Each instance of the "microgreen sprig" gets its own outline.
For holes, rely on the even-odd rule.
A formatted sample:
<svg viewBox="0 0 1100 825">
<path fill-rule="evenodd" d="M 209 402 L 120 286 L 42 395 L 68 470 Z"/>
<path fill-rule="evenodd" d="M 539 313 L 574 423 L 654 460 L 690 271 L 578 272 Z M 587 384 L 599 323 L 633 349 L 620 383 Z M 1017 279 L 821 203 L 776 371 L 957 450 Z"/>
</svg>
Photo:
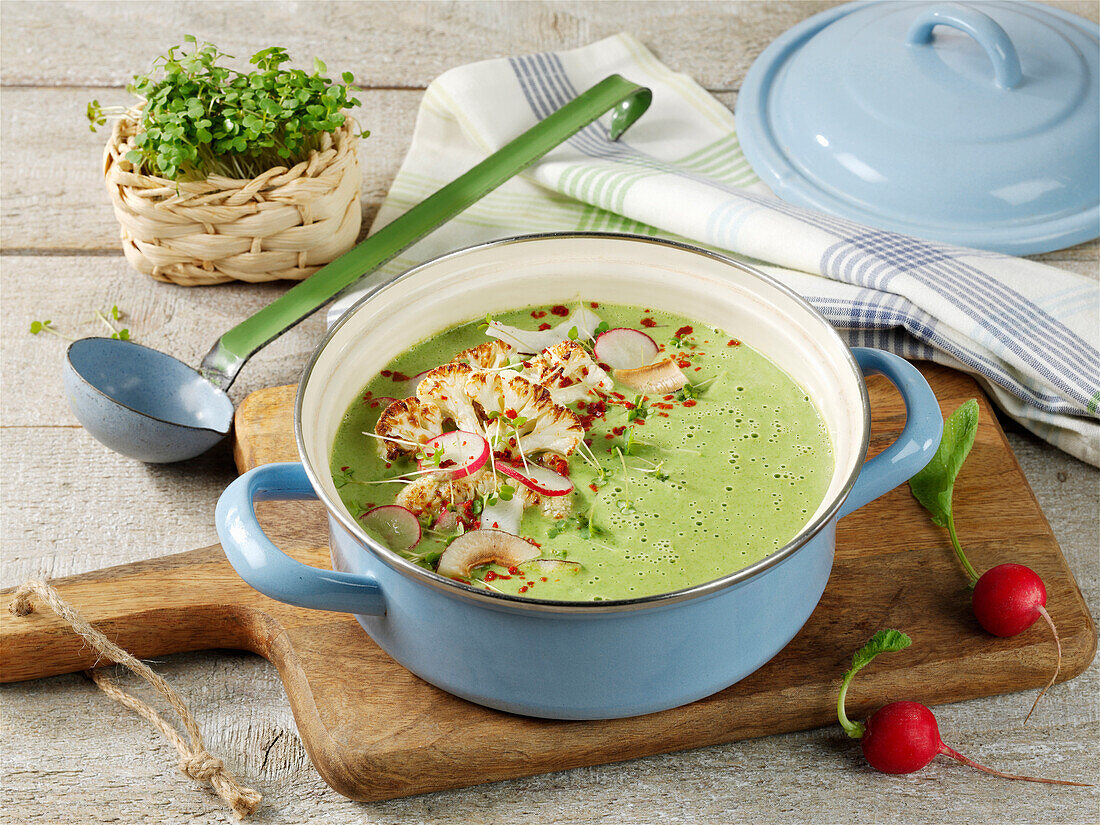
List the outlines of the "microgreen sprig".
<svg viewBox="0 0 1100 825">
<path fill-rule="evenodd" d="M 127 89 L 144 102 L 140 115 L 140 129 L 126 158 L 144 171 L 175 180 L 201 179 L 212 174 L 243 178 L 254 177 L 267 169 L 299 162 L 320 145 L 320 134 L 336 130 L 346 122 L 344 111 L 360 103 L 354 96 L 353 76 L 345 71 L 339 84 L 324 76 L 327 67 L 315 57 L 313 73 L 283 67 L 290 59 L 284 47 L 273 46 L 257 52 L 248 60 L 256 69 L 245 73 L 218 64 L 226 55 L 207 42 L 200 45 L 194 36 L 186 35 L 184 46 L 174 46 L 154 61 L 151 73 L 136 75 Z M 92 130 L 106 123 L 107 114 L 127 114 L 123 108 L 106 109 L 93 99 L 86 112 Z"/>
<path fill-rule="evenodd" d="M 41 321 L 35 320 L 31 322 L 29 330 L 31 335 L 37 335 L 42 332 L 46 332 L 65 340 L 73 341 L 75 339 L 60 332 L 53 326 L 53 322 L 50 320 Z"/>
</svg>

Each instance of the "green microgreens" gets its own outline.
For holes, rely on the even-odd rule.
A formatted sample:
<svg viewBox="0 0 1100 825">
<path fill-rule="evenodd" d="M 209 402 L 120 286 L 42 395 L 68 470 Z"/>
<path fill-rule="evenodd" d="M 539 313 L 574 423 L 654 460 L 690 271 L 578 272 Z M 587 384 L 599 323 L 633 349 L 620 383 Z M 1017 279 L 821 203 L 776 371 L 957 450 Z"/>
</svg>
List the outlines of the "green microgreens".
<svg viewBox="0 0 1100 825">
<path fill-rule="evenodd" d="M 647 418 L 649 410 L 647 403 L 647 396 L 638 395 L 631 401 L 632 405 L 627 412 L 627 421 L 632 422 L 639 419 L 643 420 Z"/>
<path fill-rule="evenodd" d="M 29 330 L 31 335 L 37 335 L 42 332 L 46 332 L 65 340 L 72 341 L 75 339 L 60 332 L 53 326 L 51 320 L 40 321 L 35 320 L 31 322 Z"/>
<path fill-rule="evenodd" d="M 947 529 L 954 550 L 969 579 L 972 588 L 980 578 L 963 551 L 957 535 L 953 518 L 952 501 L 954 483 L 974 442 L 978 426 L 979 408 L 976 399 L 970 399 L 955 410 L 944 422 L 943 433 L 938 449 L 929 464 L 910 479 L 909 485 L 913 495 L 930 514 L 934 524 Z"/>
<path fill-rule="evenodd" d="M 97 309 L 94 313 L 95 318 L 103 323 L 111 331 L 110 338 L 120 340 L 130 340 L 130 333 L 127 328 L 117 328 L 104 313 Z M 109 312 L 111 318 L 117 321 L 123 317 L 123 313 L 119 309 L 117 305 L 113 305 Z"/>
<path fill-rule="evenodd" d="M 689 399 L 696 399 L 700 397 L 719 379 L 724 376 L 725 372 L 721 372 L 704 381 L 694 384 L 687 384 L 675 393 L 675 400 L 682 402 Z"/>
<path fill-rule="evenodd" d="M 580 336 L 579 330 L 577 326 L 572 326 L 568 332 L 568 339 L 572 341 L 577 341 Z"/>
<path fill-rule="evenodd" d="M 582 538 L 589 539 L 594 536 L 606 536 L 607 532 L 593 522 L 592 515 L 594 506 L 586 513 L 578 513 L 556 522 L 548 531 L 547 537 L 554 538 L 571 529 L 576 529 Z"/>
<path fill-rule="evenodd" d="M 684 347 L 686 342 L 682 339 L 678 337 L 674 336 L 667 341 L 667 346 L 673 347 L 678 349 Z"/>
<path fill-rule="evenodd" d="M 876 632 L 865 646 L 854 654 L 851 667 L 843 678 L 837 701 L 837 712 L 840 723 L 850 737 L 858 739 L 862 737 L 866 728 L 862 723 L 849 720 L 845 712 L 845 699 L 848 688 L 855 674 L 868 664 L 880 653 L 900 651 L 910 646 L 913 640 L 907 635 L 897 630 L 890 629 Z"/>
<path fill-rule="evenodd" d="M 145 102 L 140 112 L 140 129 L 126 158 L 144 171 L 174 180 L 201 179 L 213 174 L 249 179 L 271 168 L 290 165 L 306 159 L 320 144 L 320 135 L 340 128 L 347 118 L 343 111 L 359 104 L 353 96 L 353 76 L 345 71 L 339 84 L 324 76 L 327 66 L 315 57 L 313 74 L 282 66 L 290 60 L 285 48 L 274 46 L 255 53 L 248 62 L 256 68 L 246 73 L 217 64 L 227 56 L 210 43 L 199 44 L 194 36 L 186 35 L 184 46 L 174 46 L 154 61 L 151 73 L 135 75 L 127 90 Z M 86 112 L 92 130 L 106 122 L 106 114 L 127 114 L 121 107 L 106 109 L 93 99 Z"/>
<path fill-rule="evenodd" d="M 492 324 L 494 320 L 491 313 L 487 313 L 484 318 L 484 319 L 478 326 L 479 330 L 483 331 L 488 329 Z"/>
<path fill-rule="evenodd" d="M 604 332 L 607 332 L 610 328 L 609 323 L 601 320 L 599 324 L 595 328 L 593 331 L 593 338 L 597 337 Z"/>
</svg>

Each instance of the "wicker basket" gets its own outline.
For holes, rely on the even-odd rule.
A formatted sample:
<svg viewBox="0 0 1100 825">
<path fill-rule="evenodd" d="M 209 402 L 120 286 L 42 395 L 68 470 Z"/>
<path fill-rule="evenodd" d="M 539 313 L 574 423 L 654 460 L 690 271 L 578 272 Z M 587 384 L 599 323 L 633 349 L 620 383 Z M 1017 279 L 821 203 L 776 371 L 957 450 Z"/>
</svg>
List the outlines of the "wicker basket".
<svg viewBox="0 0 1100 825">
<path fill-rule="evenodd" d="M 251 181 L 214 176 L 198 182 L 179 182 L 134 172 L 133 164 L 125 158 L 137 129 L 137 121 L 126 116 L 116 123 L 104 153 L 104 176 L 121 232 L 124 253 L 134 268 L 159 280 L 189 286 L 223 283 L 234 280 L 258 282 L 282 279 L 303 279 L 351 248 L 357 238 L 361 221 L 359 194 L 361 176 L 356 149 L 357 139 L 350 118 L 336 132 L 324 134 L 321 148 L 293 168 L 274 167 Z"/>
</svg>

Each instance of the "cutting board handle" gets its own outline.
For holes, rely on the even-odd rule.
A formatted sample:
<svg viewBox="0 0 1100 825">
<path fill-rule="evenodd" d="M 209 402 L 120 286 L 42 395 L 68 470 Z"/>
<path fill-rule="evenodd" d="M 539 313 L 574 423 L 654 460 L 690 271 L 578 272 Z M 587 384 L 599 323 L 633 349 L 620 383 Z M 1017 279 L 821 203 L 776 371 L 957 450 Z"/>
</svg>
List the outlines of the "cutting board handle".
<svg viewBox="0 0 1100 825">
<path fill-rule="evenodd" d="M 225 559 L 220 545 L 213 546 L 176 555 L 107 569 L 49 582 L 57 593 L 111 640 L 141 659 L 178 652 L 223 647 L 250 650 L 265 655 L 269 641 L 283 629 L 257 604 L 259 597 L 238 578 Z M 35 610 L 26 616 L 14 616 L 7 610 L 15 590 L 0 591 L 0 682 L 20 681 L 82 670 L 102 664 L 97 654 L 60 618 L 32 597 Z"/>
</svg>

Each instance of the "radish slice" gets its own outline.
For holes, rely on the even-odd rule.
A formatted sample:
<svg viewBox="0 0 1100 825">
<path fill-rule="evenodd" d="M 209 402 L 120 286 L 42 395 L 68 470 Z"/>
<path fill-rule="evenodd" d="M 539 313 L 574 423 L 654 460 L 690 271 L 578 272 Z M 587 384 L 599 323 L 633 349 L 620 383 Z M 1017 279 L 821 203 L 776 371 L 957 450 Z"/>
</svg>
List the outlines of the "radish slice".
<svg viewBox="0 0 1100 825">
<path fill-rule="evenodd" d="M 383 505 L 372 509 L 362 516 L 362 523 L 390 549 L 398 552 L 410 550 L 418 544 L 421 538 L 421 527 L 415 515 L 409 510 L 398 505 Z"/>
<path fill-rule="evenodd" d="M 485 506 L 478 518 L 482 528 L 499 530 L 518 535 L 522 518 L 524 504 L 522 495 L 515 495 L 509 500 L 498 499 L 494 504 Z"/>
<path fill-rule="evenodd" d="M 453 510 L 444 510 L 438 517 L 432 526 L 434 530 L 446 532 L 452 532 L 458 529 L 458 516 Z"/>
<path fill-rule="evenodd" d="M 641 392 L 652 393 L 669 393 L 684 387 L 688 382 L 676 363 L 670 358 L 666 358 L 661 361 L 634 369 L 614 369 L 613 374 L 614 379 L 627 387 Z"/>
<path fill-rule="evenodd" d="M 490 450 L 488 441 L 480 435 L 460 430 L 439 435 L 424 445 L 423 452 L 424 458 L 418 458 L 418 469 L 423 470 L 437 469 L 452 480 L 465 477 L 479 470 L 489 460 Z"/>
<path fill-rule="evenodd" d="M 518 565 L 522 570 L 533 570 L 536 574 L 547 575 L 558 575 L 563 574 L 574 575 L 580 572 L 583 566 L 578 562 L 552 558 L 540 558 Z"/>
<path fill-rule="evenodd" d="M 654 362 L 659 354 L 659 347 L 652 338 L 643 332 L 629 328 L 614 328 L 597 337 L 594 347 L 594 352 L 597 360 L 616 369 L 636 369 Z"/>
<path fill-rule="evenodd" d="M 496 469 L 541 495 L 556 496 L 566 495 L 574 489 L 572 482 L 566 477 L 533 463 L 528 463 L 526 467 L 514 465 L 503 462 L 496 462 Z"/>
<path fill-rule="evenodd" d="M 408 397 L 415 396 L 421 380 L 432 370 L 428 369 L 418 373 L 410 379 L 402 382 L 398 385 L 403 397 Z"/>
<path fill-rule="evenodd" d="M 439 559 L 437 572 L 444 576 L 467 578 L 473 568 L 492 563 L 507 567 L 516 566 L 540 556 L 540 549 L 517 536 L 500 530 L 480 529 L 464 533 L 449 544 Z"/>
</svg>

